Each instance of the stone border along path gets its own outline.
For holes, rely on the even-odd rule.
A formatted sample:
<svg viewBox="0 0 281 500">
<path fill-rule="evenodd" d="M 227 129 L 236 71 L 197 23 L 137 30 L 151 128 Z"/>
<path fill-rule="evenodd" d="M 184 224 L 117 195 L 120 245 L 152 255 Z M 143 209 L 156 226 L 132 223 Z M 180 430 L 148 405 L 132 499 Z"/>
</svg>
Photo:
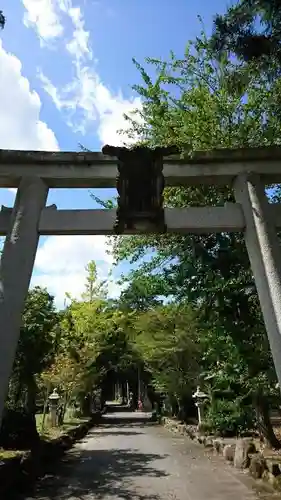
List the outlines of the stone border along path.
<svg viewBox="0 0 281 500">
<path fill-rule="evenodd" d="M 252 438 L 217 438 L 210 436 L 199 434 L 196 426 L 188 425 L 167 417 L 163 417 L 161 422 L 168 430 L 189 436 L 193 440 L 197 441 L 198 443 L 220 455 L 230 464 L 240 471 L 248 471 L 253 478 L 257 480 L 261 479 L 266 482 L 277 491 L 281 493 L 281 456 L 269 450 L 267 452 L 261 451 L 256 448 L 256 444 Z"/>
</svg>

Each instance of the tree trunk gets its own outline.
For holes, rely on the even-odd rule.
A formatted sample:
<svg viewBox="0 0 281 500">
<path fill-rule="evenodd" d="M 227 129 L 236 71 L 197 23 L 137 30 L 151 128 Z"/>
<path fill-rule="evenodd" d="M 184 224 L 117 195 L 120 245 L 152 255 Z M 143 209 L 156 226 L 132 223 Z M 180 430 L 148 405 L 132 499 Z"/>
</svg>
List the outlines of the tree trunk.
<svg viewBox="0 0 281 500">
<path fill-rule="evenodd" d="M 29 424 L 24 433 L 29 436 L 28 439 L 32 448 L 36 444 L 39 436 L 38 434 L 36 422 L 36 405 L 37 385 L 35 379 L 32 374 L 26 381 L 27 393 L 26 395 L 25 408 L 29 416 L 30 422 L 30 426 Z"/>
<path fill-rule="evenodd" d="M 281 449 L 281 443 L 277 438 L 274 432 L 270 418 L 270 411 L 267 397 L 265 397 L 261 391 L 255 395 L 255 404 L 258 430 L 260 434 L 265 440 L 268 446 L 277 449 Z"/>
<path fill-rule="evenodd" d="M 14 397 L 14 401 L 13 401 L 15 409 L 16 407 L 17 409 L 20 405 L 20 403 L 21 401 L 24 405 L 24 401 L 22 401 L 23 390 L 24 390 L 22 381 L 20 380 L 20 376 L 19 379 L 16 384 L 16 389 Z"/>
<path fill-rule="evenodd" d="M 124 405 L 125 405 L 127 401 L 126 395 L 127 391 L 126 384 L 122 379 L 121 386 L 121 400 L 122 398 L 121 404 Z"/>
<path fill-rule="evenodd" d="M 26 408 L 28 412 L 32 415 L 35 415 L 36 411 L 36 404 L 37 386 L 33 375 L 28 379 L 27 384 L 27 391 Z"/>
<path fill-rule="evenodd" d="M 63 425 L 66 412 L 69 400 L 69 394 L 66 392 L 65 391 L 63 402 L 61 406 L 60 406 L 58 422 L 59 422 L 59 426 L 61 426 Z"/>
<path fill-rule="evenodd" d="M 172 416 L 174 417 L 178 417 L 179 407 L 176 396 L 174 394 L 171 399 L 171 408 Z"/>
<path fill-rule="evenodd" d="M 82 402 L 82 415 L 85 417 L 87 417 L 91 415 L 91 395 L 88 393 L 84 398 Z"/>
<path fill-rule="evenodd" d="M 179 420 L 184 421 L 182 422 L 186 421 L 186 413 L 184 405 L 181 403 L 179 403 L 179 407 L 178 416 Z"/>
<path fill-rule="evenodd" d="M 49 399 L 50 392 L 50 388 L 49 386 L 46 390 L 46 395 L 44 401 L 43 412 L 41 428 L 41 432 L 43 432 L 45 425 L 45 423 L 47 412 L 48 403 Z"/>
</svg>

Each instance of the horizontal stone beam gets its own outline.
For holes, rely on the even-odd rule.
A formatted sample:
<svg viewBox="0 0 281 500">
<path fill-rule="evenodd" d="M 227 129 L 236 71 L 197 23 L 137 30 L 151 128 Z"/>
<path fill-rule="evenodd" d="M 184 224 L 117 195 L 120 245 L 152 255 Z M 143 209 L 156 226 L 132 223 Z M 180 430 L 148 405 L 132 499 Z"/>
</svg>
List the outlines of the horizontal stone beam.
<svg viewBox="0 0 281 500">
<path fill-rule="evenodd" d="M 179 209 L 165 209 L 165 218 L 168 230 L 168 233 L 177 233 L 181 234 L 194 233 L 234 232 L 243 230 L 244 226 L 244 217 L 240 205 L 229 203 L 222 207 L 195 207 Z M 39 232 L 42 235 L 112 235 L 116 214 L 116 210 L 58 210 L 53 206 L 43 210 L 40 220 Z M 11 212 L 10 208 L 2 207 L 0 214 L 0 235 L 5 235 L 8 229 Z M 280 215 L 279 219 L 281 227 L 281 210 L 278 211 Z"/>
<path fill-rule="evenodd" d="M 116 187 L 117 159 L 106 156 L 99 153 L 11 151 L 0 150 L 0 187 L 18 187 L 21 177 L 30 176 L 37 176 L 43 178 L 47 185 L 52 188 L 95 188 Z M 166 186 L 193 185 L 205 184 L 223 185 L 231 183 L 235 177 L 242 173 L 255 172 L 260 174 L 264 183 L 268 184 L 281 182 L 281 148 L 275 147 L 260 148 L 229 150 L 225 149 L 216 151 L 198 152 L 185 159 L 175 156 L 164 158 L 164 173 Z"/>
<path fill-rule="evenodd" d="M 243 213 L 239 204 L 231 203 L 227 203 L 223 206 L 217 207 L 193 207 L 180 209 L 172 208 L 165 209 L 165 217 L 168 233 L 186 234 L 191 233 L 203 234 L 219 232 L 233 232 L 242 231 L 245 226 Z M 83 210 L 57 210 L 55 204 L 44 209 L 41 215 L 39 229 L 40 235 L 112 235 L 114 222 L 116 217 L 116 210 L 85 209 Z M 12 209 L 2 206 L 0 213 L 0 237 L 7 234 Z M 281 204 L 270 204 L 269 211 L 277 229 L 281 229 Z"/>
</svg>

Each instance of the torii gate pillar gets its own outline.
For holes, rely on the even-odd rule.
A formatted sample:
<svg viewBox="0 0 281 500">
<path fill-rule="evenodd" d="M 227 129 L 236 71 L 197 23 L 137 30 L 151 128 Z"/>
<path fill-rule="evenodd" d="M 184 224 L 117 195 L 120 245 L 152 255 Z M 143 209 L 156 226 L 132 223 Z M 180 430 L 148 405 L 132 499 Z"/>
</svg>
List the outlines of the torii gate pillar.
<svg viewBox="0 0 281 500">
<path fill-rule="evenodd" d="M 11 217 L 9 230 L 6 237 L 0 264 L 0 427 L 9 380 L 12 369 L 18 342 L 23 311 L 31 277 L 39 239 L 38 228 L 41 212 L 45 205 L 48 193 L 48 188 L 40 178 L 24 178 L 20 183 Z"/>
<path fill-rule="evenodd" d="M 237 177 L 234 183 L 234 188 L 236 201 L 242 205 L 246 224 L 244 236 L 260 302 L 275 367 L 280 388 L 281 388 L 281 250 L 274 221 L 269 213 L 269 205 L 262 182 L 257 174 L 245 174 Z"/>
</svg>

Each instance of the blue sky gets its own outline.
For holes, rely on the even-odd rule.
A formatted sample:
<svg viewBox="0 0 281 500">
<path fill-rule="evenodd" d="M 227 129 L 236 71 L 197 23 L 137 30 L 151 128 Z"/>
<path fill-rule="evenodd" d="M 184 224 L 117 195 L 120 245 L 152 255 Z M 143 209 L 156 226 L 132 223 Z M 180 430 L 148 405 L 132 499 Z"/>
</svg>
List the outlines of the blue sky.
<svg viewBox="0 0 281 500">
<path fill-rule="evenodd" d="M 7 19 L 6 27 L 0 35 L 1 99 L 0 124 L 0 148 L 9 149 L 62 150 L 78 150 L 80 142 L 91 150 L 99 151 L 104 143 L 119 144 L 121 139 L 116 132 L 124 126 L 123 113 L 141 106 L 140 98 L 132 92 L 131 86 L 140 82 L 140 77 L 132 61 L 133 57 L 143 64 L 145 56 L 167 59 L 172 49 L 181 58 L 188 40 L 199 34 L 201 28 L 197 16 L 202 16 L 206 31 L 211 31 L 213 15 L 225 12 L 226 0 L 199 0 L 195 2 L 187 0 L 144 0 L 140 1 L 128 0 L 2 0 L 1 6 Z M 48 287 L 49 291 L 55 295 L 58 307 L 62 306 L 66 290 L 76 297 L 82 292 L 85 279 L 85 266 L 91 258 L 97 261 L 100 277 L 107 277 L 113 259 L 106 253 L 107 239 L 102 236 L 56 237 L 41 238 L 36 260 L 32 283 Z M 87 190 L 51 190 L 47 203 L 56 203 L 59 208 L 95 208 Z M 14 193 L 8 190 L 0 190 L 0 203 L 9 206 L 13 203 Z M 120 292 L 113 278 L 109 283 L 110 295 L 115 296 Z M 115 193 L 111 190 L 103 190 L 95 193 L 105 199 Z"/>
</svg>

